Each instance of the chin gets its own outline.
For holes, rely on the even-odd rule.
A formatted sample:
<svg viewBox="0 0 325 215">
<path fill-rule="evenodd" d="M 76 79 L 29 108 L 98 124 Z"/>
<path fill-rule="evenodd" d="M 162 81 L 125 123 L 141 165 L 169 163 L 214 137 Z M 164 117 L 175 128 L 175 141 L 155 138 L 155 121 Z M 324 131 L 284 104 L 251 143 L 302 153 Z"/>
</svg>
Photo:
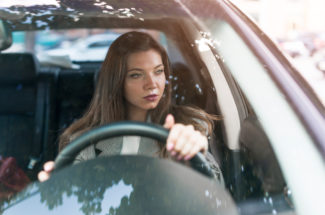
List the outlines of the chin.
<svg viewBox="0 0 325 215">
<path fill-rule="evenodd" d="M 159 104 L 151 104 L 147 106 L 143 109 L 150 110 L 155 109 L 158 105 Z"/>
</svg>

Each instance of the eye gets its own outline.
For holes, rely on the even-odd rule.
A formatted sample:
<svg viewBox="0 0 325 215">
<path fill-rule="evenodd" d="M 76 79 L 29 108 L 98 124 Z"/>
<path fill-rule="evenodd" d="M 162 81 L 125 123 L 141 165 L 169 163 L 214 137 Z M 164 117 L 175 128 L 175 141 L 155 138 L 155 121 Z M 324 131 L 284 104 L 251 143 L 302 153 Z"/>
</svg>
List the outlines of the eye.
<svg viewBox="0 0 325 215">
<path fill-rule="evenodd" d="M 156 70 L 155 73 L 158 74 L 164 73 L 164 70 L 162 69 L 158 69 L 160 70 Z"/>
<path fill-rule="evenodd" d="M 141 77 L 141 74 L 139 73 L 132 73 L 128 75 L 129 77 L 133 79 L 137 79 L 137 78 Z"/>
</svg>

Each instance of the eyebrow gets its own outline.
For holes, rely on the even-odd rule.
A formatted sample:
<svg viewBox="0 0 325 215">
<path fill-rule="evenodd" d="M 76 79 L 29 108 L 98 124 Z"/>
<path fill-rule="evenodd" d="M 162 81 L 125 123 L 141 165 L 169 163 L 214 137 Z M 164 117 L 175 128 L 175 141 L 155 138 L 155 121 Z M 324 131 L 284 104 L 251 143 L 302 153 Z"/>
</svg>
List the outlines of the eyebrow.
<svg viewBox="0 0 325 215">
<path fill-rule="evenodd" d="M 126 72 L 137 71 L 143 71 L 143 69 L 137 68 L 133 68 L 129 70 Z M 160 64 L 154 67 L 154 69 L 156 69 L 162 66 L 165 66 L 162 64 Z"/>
</svg>

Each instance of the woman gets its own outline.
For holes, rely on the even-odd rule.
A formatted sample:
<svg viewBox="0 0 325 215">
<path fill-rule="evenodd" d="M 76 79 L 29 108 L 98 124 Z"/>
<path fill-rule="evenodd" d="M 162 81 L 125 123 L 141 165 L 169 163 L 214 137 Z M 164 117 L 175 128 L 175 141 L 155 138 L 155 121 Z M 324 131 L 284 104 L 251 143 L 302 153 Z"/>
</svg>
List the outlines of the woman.
<svg viewBox="0 0 325 215">
<path fill-rule="evenodd" d="M 160 124 L 170 130 L 166 145 L 161 143 L 154 142 L 140 139 L 136 137 L 123 137 L 112 140 L 101 141 L 98 143 L 85 149 L 77 156 L 76 161 L 81 161 L 97 157 L 95 156 L 107 155 L 115 153 L 125 154 L 126 153 L 145 154 L 153 156 L 166 157 L 170 155 L 179 160 L 189 160 L 199 152 L 206 154 L 208 149 L 208 142 L 207 137 L 212 131 L 213 120 L 218 118 L 213 117 L 201 110 L 195 108 L 171 105 L 171 87 L 169 83 L 170 67 L 169 61 L 166 52 L 152 37 L 145 33 L 139 32 L 130 32 L 122 35 L 114 41 L 110 47 L 99 74 L 98 81 L 89 109 L 82 118 L 75 122 L 63 132 L 60 138 L 60 151 L 73 139 L 90 129 L 113 122 L 125 120 L 131 120 L 145 122 L 150 122 Z M 49 173 L 54 167 L 54 162 L 49 162 L 44 165 L 44 171 L 40 172 L 39 178 L 42 182 L 49 177 Z M 152 147 L 148 150 L 149 145 Z"/>
</svg>

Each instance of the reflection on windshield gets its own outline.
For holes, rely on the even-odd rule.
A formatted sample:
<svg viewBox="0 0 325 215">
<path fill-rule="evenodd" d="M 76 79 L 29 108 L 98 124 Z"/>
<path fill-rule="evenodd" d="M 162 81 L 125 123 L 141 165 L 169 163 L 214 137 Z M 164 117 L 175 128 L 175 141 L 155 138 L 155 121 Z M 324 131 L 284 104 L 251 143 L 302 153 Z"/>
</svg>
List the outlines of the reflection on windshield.
<svg viewBox="0 0 325 215">
<path fill-rule="evenodd" d="M 67 17 L 61 17 L 61 19 L 65 19 L 67 22 L 70 17 L 73 22 L 77 22 L 90 10 L 95 10 L 97 14 L 96 16 L 105 16 L 121 18 L 133 18 L 144 22 L 143 13 L 143 8 L 137 8 L 133 7 L 127 8 L 128 7 L 115 8 L 105 2 L 96 2 L 91 5 L 88 5 L 89 8 L 81 8 L 78 10 L 68 7 L 61 7 L 58 3 L 52 5 L 50 1 L 45 7 L 44 4 L 39 4 L 35 3 L 26 5 L 23 3 L 18 6 L 16 2 L 10 3 L 0 3 L 0 17 L 7 19 L 14 29 L 15 27 L 14 23 L 17 18 L 23 18 L 17 24 L 19 25 L 24 24 L 33 24 L 29 27 L 31 27 L 35 24 L 34 28 L 40 29 L 50 29 L 51 24 L 60 22 L 53 15 L 65 13 Z M 39 7 L 38 10 L 33 10 L 29 11 L 20 6 L 30 6 Z M 39 24 L 41 21 L 42 25 Z"/>
<path fill-rule="evenodd" d="M 57 0 L 35 0 L 31 1 L 21 0 L 12 0 L 8 1 L 1 1 L 0 3 L 0 7 L 10 7 L 16 5 L 30 6 L 41 5 L 52 5 L 59 6 L 59 2 L 58 4 Z"/>
<path fill-rule="evenodd" d="M 120 18 L 124 18 L 135 17 L 136 15 L 137 14 L 142 14 L 142 9 L 137 9 L 133 7 L 131 8 L 124 8 L 114 9 L 114 7 L 108 4 L 104 1 L 100 2 L 99 0 L 92 5 L 99 7 L 102 11 L 102 13 L 104 13 L 112 15 L 118 15 L 116 16 Z"/>
<path fill-rule="evenodd" d="M 112 186 L 112 188 L 106 190 L 106 191 L 104 195 L 104 199 L 109 199 L 110 196 L 114 196 L 114 197 L 111 202 L 107 202 L 107 204 L 105 205 L 103 205 L 103 211 L 109 211 L 111 207 L 114 211 L 115 210 L 120 207 L 122 199 L 125 200 L 129 201 L 131 193 L 133 192 L 133 186 L 131 185 L 126 185 L 124 181 L 122 180 L 120 180 L 118 184 Z"/>
<path fill-rule="evenodd" d="M 19 195 L 8 207 L 4 209 L 4 214 L 82 214 L 86 215 L 91 214 L 109 214 L 113 215 L 122 214 L 228 214 L 237 214 L 236 208 L 231 198 L 225 190 L 214 181 L 202 176 L 199 174 L 174 162 L 139 156 L 112 156 L 89 161 L 71 166 L 53 175 L 50 180 L 44 183 L 33 185 L 38 187 L 39 193 L 26 192 Z"/>
</svg>

